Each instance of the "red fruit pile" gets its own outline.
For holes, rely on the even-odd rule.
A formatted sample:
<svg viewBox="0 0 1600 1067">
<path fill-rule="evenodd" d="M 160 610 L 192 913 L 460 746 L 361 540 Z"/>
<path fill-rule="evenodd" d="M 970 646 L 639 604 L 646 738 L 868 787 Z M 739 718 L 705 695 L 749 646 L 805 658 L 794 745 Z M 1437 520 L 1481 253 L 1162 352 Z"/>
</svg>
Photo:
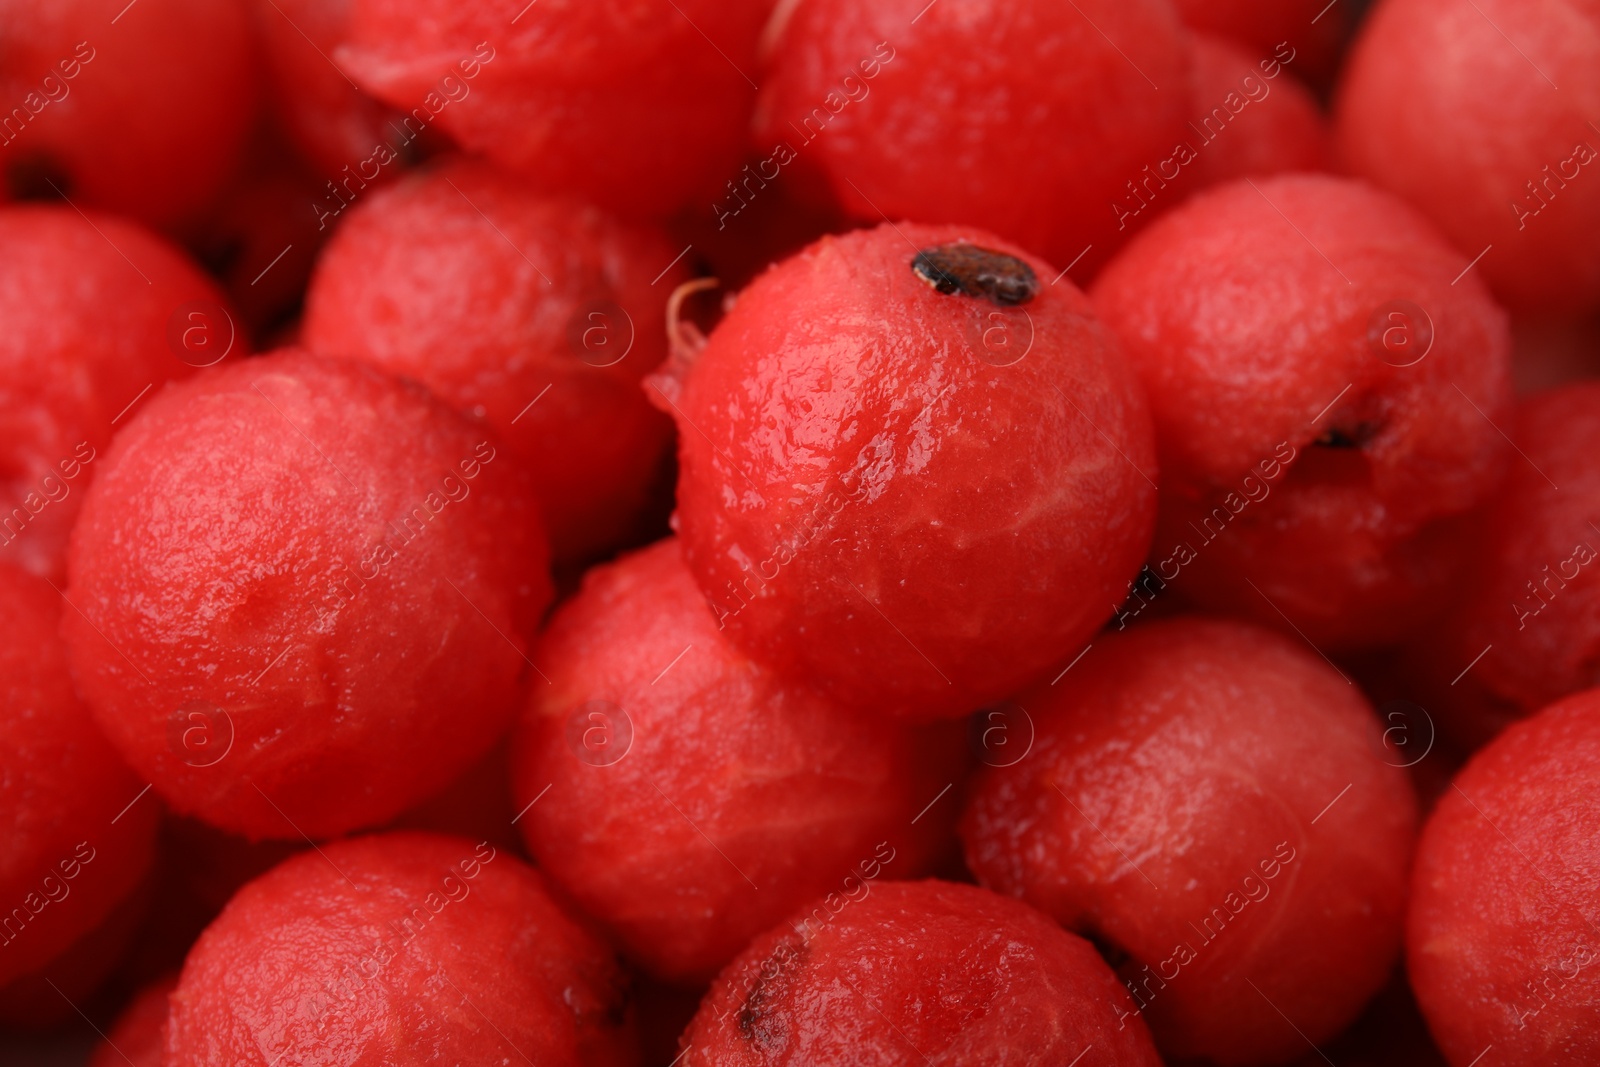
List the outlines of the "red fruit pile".
<svg viewBox="0 0 1600 1067">
<path fill-rule="evenodd" d="M 1600 1 L 1551 0 L 0 0 L 0 1064 L 159 1067 L 692 1067 L 1304 1067 L 1317 1064 L 1593 1067 L 1600 1055 L 1600 259 Z"/>
</svg>

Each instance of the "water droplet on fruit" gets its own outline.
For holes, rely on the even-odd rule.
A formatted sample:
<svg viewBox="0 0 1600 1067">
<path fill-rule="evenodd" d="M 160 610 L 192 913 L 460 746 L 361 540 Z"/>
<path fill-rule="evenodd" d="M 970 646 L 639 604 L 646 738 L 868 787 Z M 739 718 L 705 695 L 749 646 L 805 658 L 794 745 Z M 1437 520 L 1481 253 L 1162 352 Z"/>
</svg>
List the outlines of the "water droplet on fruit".
<svg viewBox="0 0 1600 1067">
<path fill-rule="evenodd" d="M 1028 264 L 1017 257 L 962 242 L 924 249 L 913 258 L 911 266 L 915 273 L 939 292 L 946 294 L 960 293 L 969 297 L 984 298 L 1002 307 L 1020 305 L 1032 300 L 1039 288 L 1036 274 Z"/>
<path fill-rule="evenodd" d="M 620 761 L 630 750 L 633 738 L 633 728 L 630 716 L 619 706 L 606 700 L 591 700 L 577 707 L 567 718 L 566 738 L 570 749 L 581 762 L 598 767 L 610 766 Z"/>
</svg>

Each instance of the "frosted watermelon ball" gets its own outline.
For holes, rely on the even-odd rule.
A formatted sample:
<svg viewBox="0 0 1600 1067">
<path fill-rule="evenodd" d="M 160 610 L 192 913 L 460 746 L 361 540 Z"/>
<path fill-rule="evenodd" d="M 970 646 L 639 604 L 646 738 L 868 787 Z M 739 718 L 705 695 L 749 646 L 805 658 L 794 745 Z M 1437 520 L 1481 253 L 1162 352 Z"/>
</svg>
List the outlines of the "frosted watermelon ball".
<svg viewBox="0 0 1600 1067">
<path fill-rule="evenodd" d="M 672 290 L 689 276 L 676 248 L 659 230 L 625 225 L 591 207 L 529 194 L 524 182 L 474 162 L 454 162 L 370 195 L 349 210 L 319 262 L 308 296 L 303 343 L 319 354 L 357 359 L 422 382 L 448 403 L 486 422 L 503 438 L 535 483 L 556 556 L 569 561 L 592 557 L 626 540 L 653 497 L 671 438 L 671 422 L 649 404 L 638 382 L 666 357 L 665 305 Z"/>
<path fill-rule="evenodd" d="M 1119 208 L 1144 169 L 1168 157 L 1185 134 L 1191 96 L 1188 47 L 1184 31 L 1167 0 L 979 0 L 929 4 L 924 0 L 811 0 L 781 6 L 769 33 L 772 43 L 757 103 L 754 146 L 768 155 L 755 173 L 732 184 L 717 211 L 734 211 L 775 172 L 791 171 L 863 221 L 904 218 L 982 226 L 1085 278 L 1150 215 Z"/>
<path fill-rule="evenodd" d="M 166 381 L 245 350 L 244 340 L 215 283 L 169 242 L 131 222 L 94 211 L 82 216 L 68 206 L 15 205 L 0 208 L 0 330 L 0 559 L 61 582 L 68 534 L 114 431 L 130 419 L 132 406 Z"/>
<path fill-rule="evenodd" d="M 1429 217 L 1469 257 L 1482 257 L 1475 268 L 1512 308 L 1574 313 L 1600 308 L 1600 114 L 1600 6 L 1588 0 L 1384 0 L 1366 18 L 1339 87 L 1336 110 L 1338 142 L 1346 168 L 1403 197 Z"/>
<path fill-rule="evenodd" d="M 680 1042 L 702 1067 L 883 1067 L 991 1063 L 1093 1067 L 1160 1067 L 1145 1024 L 1132 1014 L 1133 1002 L 1091 945 L 1028 906 L 972 886 L 926 881 L 882 884 L 826 922 L 798 916 L 759 937 L 719 975 Z"/>
<path fill-rule="evenodd" d="M 1237 622 L 1188 617 L 1155 622 L 1102 638 L 1056 685 L 1042 684 L 1015 698 L 1035 728 L 1032 749 L 1012 766 L 980 768 L 961 825 L 969 866 L 985 885 L 1028 901 L 1108 951 L 1165 1054 L 1242 1065 L 1281 1064 L 1346 1027 L 1387 978 L 1399 951 L 1408 864 L 1414 839 L 1416 803 L 1405 771 L 1384 759 L 1378 721 L 1357 689 L 1309 650 L 1275 633 Z"/>
<path fill-rule="evenodd" d="M 1595 1004 L 1600 1001 L 1599 936 L 1600 896 L 1600 691 L 1588 690 L 1569 697 L 1509 729 L 1475 756 L 1444 795 L 1425 828 L 1417 854 L 1407 931 L 1408 970 L 1419 1003 L 1434 1036 L 1452 1067 L 1496 1063 L 1512 1067 L 1585 1067 L 1600 1060 L 1600 1028 L 1595 1027 Z"/>
<path fill-rule="evenodd" d="M 240 0 L 82 0 L 0 0 L 0 100 L 5 101 L 6 135 L 0 138 L 0 194 L 53 199 L 66 195 L 78 204 L 117 212 L 166 229 L 192 223 L 233 174 L 256 114 L 258 86 L 249 16 Z"/>
<path fill-rule="evenodd" d="M 1507 319 L 1469 264 L 1414 208 L 1364 183 L 1324 175 L 1289 175 L 1231 183 L 1200 194 L 1141 233 L 1095 281 L 1094 308 L 1118 336 L 1149 397 L 1161 459 L 1161 516 L 1150 562 L 1152 574 L 1188 603 L 1298 631 L 1323 648 L 1375 647 L 1407 640 L 1441 610 L 1463 564 L 1465 517 L 1493 493 L 1509 452 L 1501 432 L 1512 412 Z M 1123 618 L 1137 617 L 1149 602 L 1144 584 Z"/>
<path fill-rule="evenodd" d="M 1121 600 L 1148 547 L 1155 500 L 1153 449 L 1144 400 L 1110 332 L 1098 322 L 1084 296 L 1045 264 L 982 230 L 905 223 L 823 239 L 765 273 L 743 292 L 692 364 L 655 380 L 656 394 L 678 419 L 681 446 L 677 522 L 684 554 L 728 639 L 757 661 L 852 706 L 922 717 L 957 716 L 1005 695 L 1075 654 Z"/>
<path fill-rule="evenodd" d="M 636 1062 L 632 1026 L 625 1009 L 627 979 L 608 946 L 558 906 L 534 869 L 490 845 L 442 835 L 401 832 L 340 841 L 292 858 L 243 888 L 193 946 L 172 999 L 162 1063 L 169 1067 L 271 1067 L 288 1064 L 538 1064 L 542 1067 L 628 1067 Z"/>
<path fill-rule="evenodd" d="M 74 532 L 69 568 L 72 611 L 63 628 L 77 678 L 99 724 L 123 756 L 178 811 L 252 838 L 323 837 L 382 822 L 440 789 L 486 751 L 510 720 L 528 664 L 525 645 L 550 597 L 544 542 L 530 488 L 489 432 L 452 412 L 421 389 L 363 366 L 287 351 L 213 371 L 155 397 L 119 434 Z"/>
<path fill-rule="evenodd" d="M 1600 682 L 1600 529 L 1600 466 L 1600 383 L 1579 382 L 1523 398 L 1508 429 L 1521 453 L 1510 462 L 1504 485 L 1484 509 L 1480 542 L 1450 610 L 1440 624 L 1422 632 L 1406 658 L 1440 715 L 1441 726 L 1469 747 L 1482 744 L 1505 726 L 1562 697 Z"/>
<path fill-rule="evenodd" d="M 0 898 L 6 910 L 0 914 L 0 1015 L 13 1015 L 14 999 L 25 992 L 13 982 L 34 975 L 100 929 L 135 891 L 152 866 L 158 808 L 152 797 L 140 800 L 142 786 L 106 742 L 74 690 L 58 628 L 64 607 L 61 596 L 42 579 L 0 564 Z M 80 961 L 103 974 L 115 959 L 102 951 L 102 960 Z M 33 982 L 53 997 L 44 982 Z"/>
<path fill-rule="evenodd" d="M 652 976 L 680 982 L 706 981 L 754 937 L 813 897 L 831 894 L 830 905 L 859 894 L 870 879 L 919 877 L 930 872 L 930 859 L 949 838 L 958 800 L 941 794 L 962 775 L 961 729 L 947 724 L 934 736 L 857 712 L 758 666 L 726 641 L 682 561 L 676 541 L 668 540 L 589 573 L 580 592 L 560 609 L 535 652 L 552 684 L 536 684 L 517 742 L 516 783 L 521 830 L 540 867 L 589 913 L 602 921 Z"/>
<path fill-rule="evenodd" d="M 719 176 L 736 168 L 755 91 L 755 50 L 771 0 L 674 0 L 658 3 L 581 0 L 539 0 L 538 4 L 460 3 L 455 0 L 350 0 L 348 37 L 331 55 L 363 89 L 396 108 L 405 130 L 438 129 L 467 149 L 518 175 L 530 190 L 578 198 L 638 217 L 666 217 L 693 201 L 714 195 Z"/>
</svg>

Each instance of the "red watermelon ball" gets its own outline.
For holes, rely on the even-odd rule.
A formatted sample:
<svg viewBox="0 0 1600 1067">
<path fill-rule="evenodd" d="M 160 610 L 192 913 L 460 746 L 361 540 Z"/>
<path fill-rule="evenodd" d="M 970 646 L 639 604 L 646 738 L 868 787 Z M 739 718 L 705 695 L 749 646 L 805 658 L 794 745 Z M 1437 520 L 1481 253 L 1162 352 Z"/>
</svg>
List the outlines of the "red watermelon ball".
<svg viewBox="0 0 1600 1067">
<path fill-rule="evenodd" d="M 58 630 L 62 613 L 71 611 L 46 581 L 0 564 L 0 908 L 0 988 L 39 971 L 103 925 L 129 900 L 153 864 L 158 807 L 151 798 L 142 799 L 142 785 L 118 758 L 75 693 Z M 10 1012 L 6 997 L 0 995 L 0 1011 Z"/>
<path fill-rule="evenodd" d="M 1600 1060 L 1600 1030 L 1594 1023 L 1594 1006 L 1600 999 L 1600 955 L 1594 921 L 1600 900 L 1600 691 L 1587 689 L 1512 727 L 1474 757 L 1443 797 L 1426 825 L 1417 854 L 1407 932 L 1408 968 L 1419 1005 L 1452 1067 L 1496 1063 L 1512 1067 L 1586 1067 Z"/>
<path fill-rule="evenodd" d="M 69 196 L 77 203 L 131 216 L 150 225 L 171 228 L 192 224 L 233 174 L 256 115 L 258 81 L 249 16 L 239 0 L 0 0 L 0 25 L 6 28 L 0 51 L 0 149 L 0 193 L 50 198 Z"/>
<path fill-rule="evenodd" d="M 627 225 L 592 207 L 529 193 L 523 181 L 476 162 L 452 162 L 372 194 L 349 210 L 319 262 L 308 297 L 303 343 L 316 353 L 360 360 L 422 382 L 453 406 L 491 425 L 533 479 L 557 559 L 581 561 L 627 540 L 663 474 L 672 424 L 649 404 L 638 382 L 667 356 L 665 309 L 669 295 L 688 275 L 675 246 L 656 228 Z"/>
<path fill-rule="evenodd" d="M 1091 1065 L 1099 1067 L 1160 1067 L 1145 1024 L 1131 1014 L 1132 1002 L 1092 946 L 1026 905 L 973 886 L 925 881 L 871 886 L 867 894 L 823 922 L 803 915 L 758 937 L 718 976 L 680 1043 L 701 1067 L 832 1067 L 859 1064 L 912 1067 L 929 1063 Z"/>
<path fill-rule="evenodd" d="M 1381 749 L 1378 720 L 1358 690 L 1314 653 L 1288 638 L 1238 622 L 1185 617 L 1144 624 L 1102 639 L 1058 683 L 1027 690 L 1014 701 L 1034 725 L 1033 747 L 1008 765 L 980 768 L 961 824 L 969 865 L 983 884 L 1028 901 L 1108 950 L 1164 1053 L 1240 1065 L 1277 1065 L 1345 1028 L 1385 981 L 1399 952 L 1407 870 L 1415 835 L 1416 803 L 1406 772 Z"/>
<path fill-rule="evenodd" d="M 704 982 L 763 931 L 812 897 L 857 894 L 865 876 L 905 879 L 930 874 L 930 859 L 950 835 L 957 801 L 945 795 L 960 776 L 960 729 L 942 725 L 935 736 L 839 704 L 756 665 L 725 640 L 682 560 L 677 542 L 668 540 L 588 573 L 581 591 L 558 611 L 536 652 L 552 684 L 535 684 L 517 743 L 516 783 L 522 833 L 543 871 L 611 932 L 649 974 L 674 982 Z"/>
<path fill-rule="evenodd" d="M 331 53 L 361 87 L 398 110 L 396 121 L 409 137 L 432 128 L 450 135 L 463 148 L 517 174 L 531 190 L 583 199 L 635 217 L 667 217 L 696 199 L 711 196 L 719 174 L 733 169 L 741 151 L 753 98 L 756 44 L 772 0 L 675 0 L 646 3 L 629 0 L 532 0 L 514 4 L 459 3 L 454 0 L 351 0 L 346 44 Z"/>
<path fill-rule="evenodd" d="M 1420 632 L 1405 661 L 1441 714 L 1441 726 L 1460 742 L 1475 748 L 1510 723 L 1600 680 L 1600 529 L 1600 465 L 1600 382 L 1577 382 L 1522 398 L 1507 429 L 1520 449 L 1500 490 L 1482 509 L 1470 566 L 1440 624 Z"/>
<path fill-rule="evenodd" d="M 292 858 L 243 888 L 191 949 L 171 1002 L 162 1063 L 169 1067 L 273 1067 L 284 1064 L 538 1064 L 542 1067 L 631 1067 L 636 1061 L 625 975 L 609 948 L 554 901 L 535 870 L 488 844 L 434 834 L 399 832 L 337 842 Z"/>
<path fill-rule="evenodd" d="M 123 756 L 179 811 L 252 838 L 324 837 L 382 822 L 440 789 L 487 750 L 509 721 L 529 665 L 524 648 L 550 595 L 545 546 L 530 489 L 489 433 L 454 413 L 420 389 L 363 366 L 287 351 L 210 372 L 158 396 L 120 433 L 74 533 L 69 566 L 72 610 L 64 628 L 77 677 L 99 723 Z"/>
<path fill-rule="evenodd" d="M 1464 563 L 1467 516 L 1492 495 L 1510 454 L 1501 430 L 1512 413 L 1508 319 L 1461 255 L 1411 206 L 1365 183 L 1327 175 L 1298 174 L 1233 182 L 1198 195 L 1139 234 L 1096 281 L 1093 294 L 1097 314 L 1116 332 L 1151 401 L 1162 468 L 1161 514 L 1150 564 L 1155 577 L 1188 603 L 1301 632 L 1322 648 L 1357 648 L 1398 644 L 1438 615 Z M 1124 616 L 1141 612 L 1143 597 Z"/>
<path fill-rule="evenodd" d="M 1506 303 L 1519 309 L 1579 312 L 1600 307 L 1600 92 L 1600 5 L 1588 0 L 1387 0 L 1376 5 L 1364 24 L 1340 84 L 1337 101 L 1337 136 L 1348 169 L 1405 198 L 1431 219 L 1469 257 L 1481 257 L 1476 267 Z"/>
<path fill-rule="evenodd" d="M 102 462 L 113 434 L 162 383 L 246 350 L 242 324 L 226 306 L 218 286 L 176 247 L 138 224 L 97 211 L 80 214 L 67 206 L 25 204 L 0 207 L 0 396 L 0 558 L 59 582 L 64 572 L 68 537 L 89 483 Z"/>
<path fill-rule="evenodd" d="M 731 642 L 757 661 L 851 706 L 927 718 L 959 716 L 1009 693 L 1076 653 L 1122 599 L 1148 547 L 1156 493 L 1148 410 L 1116 343 L 1080 292 L 1047 265 L 982 230 L 904 223 L 822 239 L 764 274 L 742 293 L 683 376 L 656 379 L 657 394 L 680 424 L 678 527 L 685 558 Z"/>
<path fill-rule="evenodd" d="M 968 0 L 930 4 L 925 0 L 807 0 L 778 23 L 756 112 L 755 144 L 769 156 L 757 176 L 790 168 L 837 200 L 855 218 L 876 223 L 884 218 L 969 224 L 994 232 L 1064 267 L 1074 265 L 1082 278 L 1133 231 L 1119 204 L 1144 167 L 1167 157 L 1186 131 L 1192 89 L 1186 35 L 1167 0 Z M 737 208 L 739 183 L 723 208 Z"/>
</svg>

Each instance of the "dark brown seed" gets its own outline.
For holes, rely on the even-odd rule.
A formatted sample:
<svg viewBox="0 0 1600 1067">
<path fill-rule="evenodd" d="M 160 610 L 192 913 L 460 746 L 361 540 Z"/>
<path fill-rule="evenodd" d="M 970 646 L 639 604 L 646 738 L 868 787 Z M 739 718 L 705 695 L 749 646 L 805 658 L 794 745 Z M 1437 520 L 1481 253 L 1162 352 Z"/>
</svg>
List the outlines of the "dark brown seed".
<svg viewBox="0 0 1600 1067">
<path fill-rule="evenodd" d="M 1038 291 L 1038 279 L 1031 267 L 1019 258 L 966 243 L 956 243 L 924 249 L 916 254 L 911 264 L 913 271 L 939 292 L 945 294 L 960 293 L 970 297 L 985 298 L 1000 306 L 1013 306 L 1031 301 Z"/>
</svg>

